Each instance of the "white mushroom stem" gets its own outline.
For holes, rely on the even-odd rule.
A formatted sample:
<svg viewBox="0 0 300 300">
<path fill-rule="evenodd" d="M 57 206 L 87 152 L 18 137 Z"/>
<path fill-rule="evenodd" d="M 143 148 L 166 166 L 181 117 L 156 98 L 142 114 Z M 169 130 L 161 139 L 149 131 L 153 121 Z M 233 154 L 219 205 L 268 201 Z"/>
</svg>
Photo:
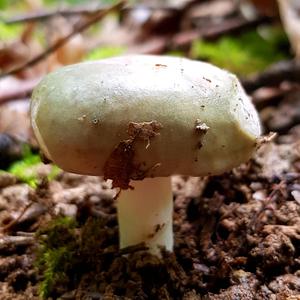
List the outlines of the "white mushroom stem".
<svg viewBox="0 0 300 300">
<path fill-rule="evenodd" d="M 159 255 L 161 246 L 165 247 L 168 251 L 173 251 L 173 230 L 172 226 L 173 212 L 173 199 L 171 187 L 171 181 L 170 177 L 159 177 L 155 178 L 149 178 L 139 181 L 131 181 L 130 184 L 134 189 L 122 190 L 118 198 L 117 204 L 120 240 L 120 248 L 131 246 L 144 242 L 152 254 Z"/>
</svg>

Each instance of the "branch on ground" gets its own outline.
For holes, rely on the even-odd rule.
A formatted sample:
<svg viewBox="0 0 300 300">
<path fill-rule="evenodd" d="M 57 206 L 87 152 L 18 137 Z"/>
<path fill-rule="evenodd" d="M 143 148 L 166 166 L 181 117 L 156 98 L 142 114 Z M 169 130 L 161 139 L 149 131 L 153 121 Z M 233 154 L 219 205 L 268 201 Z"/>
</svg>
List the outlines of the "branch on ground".
<svg viewBox="0 0 300 300">
<path fill-rule="evenodd" d="M 73 37 L 77 34 L 82 32 L 89 28 L 90 26 L 99 21 L 107 15 L 112 12 L 119 11 L 125 6 L 126 2 L 122 0 L 116 4 L 91 16 L 89 19 L 83 22 L 80 22 L 74 26 L 73 30 L 68 34 L 53 44 L 44 51 L 32 59 L 17 67 L 5 73 L 0 74 L 0 78 L 10 75 L 14 75 L 27 68 L 31 67 L 41 61 L 47 57 L 52 53 L 64 45 Z"/>
</svg>

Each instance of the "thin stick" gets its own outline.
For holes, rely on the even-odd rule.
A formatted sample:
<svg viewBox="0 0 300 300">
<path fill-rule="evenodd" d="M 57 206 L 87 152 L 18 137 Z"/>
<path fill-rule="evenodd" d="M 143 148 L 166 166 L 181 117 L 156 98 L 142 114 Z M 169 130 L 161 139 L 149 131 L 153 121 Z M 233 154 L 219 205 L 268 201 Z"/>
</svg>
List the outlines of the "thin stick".
<svg viewBox="0 0 300 300">
<path fill-rule="evenodd" d="M 38 84 L 41 79 L 39 76 L 38 78 L 16 81 L 15 86 L 18 88 L 14 89 L 2 89 L 0 86 L 0 106 L 3 104 L 12 100 L 21 100 L 25 98 L 30 96 L 34 87 Z"/>
<path fill-rule="evenodd" d="M 6 24 L 10 25 L 19 23 L 28 22 L 43 21 L 54 17 L 59 15 L 67 18 L 68 17 L 76 16 L 78 15 L 89 16 L 99 12 L 107 9 L 107 5 L 97 5 L 96 7 L 92 7 L 88 8 L 84 7 L 70 8 L 66 8 L 68 9 L 62 8 L 57 10 L 51 11 L 41 11 L 15 16 L 9 19 L 7 19 L 0 15 L 0 20 Z M 181 9 L 167 5 L 148 5 L 144 4 L 140 7 L 151 10 L 161 10 L 178 11 Z M 124 10 L 126 11 L 134 9 L 139 7 L 139 5 L 128 5 Z"/>
<path fill-rule="evenodd" d="M 250 93 L 262 86 L 277 86 L 283 81 L 300 82 L 300 61 L 296 60 L 288 60 L 286 61 L 281 61 L 272 65 L 262 72 L 248 79 L 242 80 L 242 84 L 247 92 Z"/>
<path fill-rule="evenodd" d="M 13 75 L 23 70 L 36 64 L 67 43 L 69 39 L 70 39 L 77 34 L 84 31 L 96 22 L 100 20 L 108 14 L 112 12 L 117 11 L 123 8 L 126 3 L 127 2 L 122 0 L 116 4 L 104 10 L 97 13 L 89 20 L 83 23 L 75 25 L 73 31 L 68 34 L 53 44 L 43 52 L 38 55 L 30 60 L 19 66 L 7 72 L 0 75 L 0 78 L 2 78 L 9 75 Z"/>
<path fill-rule="evenodd" d="M 13 228 L 14 226 L 18 224 L 21 219 L 27 211 L 33 204 L 35 202 L 31 202 L 29 203 L 23 208 L 21 212 L 17 218 L 13 220 L 9 223 L 1 228 L 2 233 L 3 232 L 6 232 Z"/>
<path fill-rule="evenodd" d="M 4 24 L 14 24 L 26 22 L 38 21 L 42 21 L 59 15 L 64 17 L 68 17 L 78 15 L 82 15 L 89 16 L 103 11 L 107 9 L 107 6 L 98 6 L 94 8 L 78 8 L 60 9 L 53 11 L 42 11 L 30 13 L 13 17 L 10 19 L 3 19 Z"/>
</svg>

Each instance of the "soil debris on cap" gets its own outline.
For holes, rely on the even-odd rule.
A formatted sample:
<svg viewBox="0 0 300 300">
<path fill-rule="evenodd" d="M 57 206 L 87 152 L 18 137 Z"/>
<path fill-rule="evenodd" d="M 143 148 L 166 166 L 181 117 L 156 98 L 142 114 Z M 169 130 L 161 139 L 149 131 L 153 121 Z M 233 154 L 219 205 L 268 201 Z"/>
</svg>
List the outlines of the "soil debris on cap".
<svg viewBox="0 0 300 300">
<path fill-rule="evenodd" d="M 154 65 L 157 67 L 167 67 L 167 65 L 166 64 L 162 64 L 158 63 Z"/>
<path fill-rule="evenodd" d="M 210 128 L 207 124 L 203 122 L 199 119 L 198 118 L 195 122 L 195 131 L 198 136 L 199 134 L 200 139 L 196 144 L 196 149 L 199 150 L 202 148 L 203 144 L 203 138 L 204 136 Z M 197 158 L 194 160 L 197 161 Z"/>
<path fill-rule="evenodd" d="M 147 149 L 150 145 L 150 139 L 155 137 L 160 134 L 159 131 L 164 127 L 157 121 L 152 121 L 148 122 L 140 122 L 142 123 L 131 122 L 129 123 L 127 132 L 132 139 L 139 139 L 143 140 L 148 142 L 147 143 L 146 147 Z"/>
<path fill-rule="evenodd" d="M 208 126 L 207 125 L 207 124 L 203 122 L 199 119 L 198 118 L 195 122 L 195 128 L 197 132 L 200 132 L 204 134 L 211 128 Z"/>
<path fill-rule="evenodd" d="M 158 121 L 154 120 L 149 122 L 142 122 L 138 123 L 134 122 L 129 122 L 127 132 L 129 136 L 129 139 L 121 141 L 115 148 L 106 162 L 104 168 L 104 179 L 112 179 L 112 183 L 113 187 L 118 187 L 122 189 L 126 189 L 131 188 L 129 184 L 131 179 L 140 180 L 144 178 L 147 172 L 153 170 L 153 167 L 148 170 L 142 170 L 140 165 L 135 164 L 134 161 L 135 149 L 134 145 L 137 140 L 147 141 L 146 148 L 150 147 L 150 140 L 155 137 L 159 135 L 159 132 L 163 127 Z"/>
</svg>

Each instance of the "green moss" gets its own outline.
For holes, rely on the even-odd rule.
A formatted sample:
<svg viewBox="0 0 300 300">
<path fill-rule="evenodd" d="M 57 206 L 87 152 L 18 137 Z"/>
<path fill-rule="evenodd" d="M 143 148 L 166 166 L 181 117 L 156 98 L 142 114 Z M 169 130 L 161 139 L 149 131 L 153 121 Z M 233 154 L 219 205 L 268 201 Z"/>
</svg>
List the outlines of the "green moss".
<svg viewBox="0 0 300 300">
<path fill-rule="evenodd" d="M 198 59 L 204 59 L 210 62 L 235 73 L 239 75 L 246 75 L 257 72 L 262 70 L 275 61 L 282 60 L 288 56 L 286 52 L 282 51 L 281 47 L 288 44 L 287 39 L 282 29 L 274 27 L 265 27 L 260 34 L 255 30 L 247 32 L 238 36 L 228 36 L 220 38 L 217 42 L 209 42 L 198 40 L 193 43 L 191 51 L 191 57 Z"/>
<path fill-rule="evenodd" d="M 185 53 L 183 51 L 177 50 L 174 50 L 167 52 L 166 55 L 178 57 L 185 57 Z"/>
<path fill-rule="evenodd" d="M 67 217 L 58 217 L 37 232 L 37 239 L 39 246 L 37 252 L 37 256 L 35 265 L 39 274 L 41 275 L 42 279 L 39 285 L 39 293 L 42 298 L 52 297 L 54 298 L 67 290 L 75 288 L 80 280 L 83 274 L 93 271 L 99 274 L 107 264 L 111 263 L 114 253 L 116 253 L 118 248 L 118 236 L 115 229 L 110 229 L 107 225 L 108 220 L 101 218 L 88 218 L 85 223 L 81 224 L 77 223 L 74 219 Z"/>
<path fill-rule="evenodd" d="M 81 223 L 69 217 L 58 217 L 47 224 L 37 232 L 37 239 L 38 245 L 35 265 L 39 274 L 41 275 L 41 280 L 39 286 L 39 293 L 42 298 L 53 297 L 54 299 L 66 291 L 74 289 L 79 283 L 83 274 L 87 274 L 91 272 L 94 274 L 99 274 L 112 263 L 114 256 L 118 250 L 118 236 L 116 228 L 111 228 L 107 225 L 113 220 L 111 219 L 90 217 Z"/>
<path fill-rule="evenodd" d="M 9 167 L 8 172 L 14 175 L 21 181 L 29 185 L 34 188 L 36 188 L 40 180 L 36 171 L 35 167 L 42 163 L 39 155 L 33 153 L 28 146 L 24 146 L 23 152 L 23 156 L 22 160 L 15 162 Z M 50 182 L 52 180 L 59 174 L 60 170 L 56 165 L 52 165 L 51 170 L 47 178 Z"/>
<path fill-rule="evenodd" d="M 6 9 L 6 8 L 8 5 L 8 0 L 0 0 L 0 9 Z"/>
<path fill-rule="evenodd" d="M 2 13 L 1 9 L 2 10 L 5 11 L 5 15 L 8 11 L 11 15 L 16 15 L 17 11 L 26 9 L 27 8 L 28 10 L 28 4 L 27 6 L 26 1 L 14 0 L 0 0 L 0 12 Z"/>
<path fill-rule="evenodd" d="M 22 28 L 23 26 L 19 24 L 16 24 L 8 25 L 0 21 L 0 41 L 7 41 L 19 37 L 22 31 Z"/>
<path fill-rule="evenodd" d="M 66 286 L 70 283 L 70 275 L 73 269 L 77 264 L 78 258 L 77 252 L 78 246 L 78 239 L 76 233 L 76 223 L 73 218 L 65 217 L 61 217 L 52 221 L 48 226 L 37 233 L 38 242 L 40 244 L 37 255 L 36 266 L 40 273 L 42 273 L 43 278 L 40 284 L 39 289 L 40 297 L 44 299 L 55 293 L 57 290 Z"/>
<path fill-rule="evenodd" d="M 76 223 L 74 219 L 69 217 L 58 217 L 50 222 L 46 227 L 39 230 L 37 234 L 38 236 L 43 238 L 44 235 L 46 235 L 46 238 L 41 240 L 43 245 L 47 246 L 47 248 L 56 248 L 66 244 L 71 241 L 73 241 L 74 234 L 74 230 L 76 227 Z"/>
<path fill-rule="evenodd" d="M 125 53 L 126 49 L 124 47 L 116 46 L 113 47 L 107 46 L 99 48 L 98 48 L 91 51 L 85 56 L 84 60 L 97 60 L 101 59 L 108 58 L 120 55 L 124 53 Z"/>
<path fill-rule="evenodd" d="M 44 299 L 50 296 L 50 295 L 56 287 L 63 285 L 68 283 L 68 278 L 67 274 L 68 268 L 68 264 L 71 264 L 73 259 L 73 255 L 68 247 L 61 247 L 56 249 L 49 249 L 45 251 L 41 260 L 41 264 L 43 265 L 44 271 L 44 278 L 39 287 L 39 293 L 40 297 Z"/>
</svg>

